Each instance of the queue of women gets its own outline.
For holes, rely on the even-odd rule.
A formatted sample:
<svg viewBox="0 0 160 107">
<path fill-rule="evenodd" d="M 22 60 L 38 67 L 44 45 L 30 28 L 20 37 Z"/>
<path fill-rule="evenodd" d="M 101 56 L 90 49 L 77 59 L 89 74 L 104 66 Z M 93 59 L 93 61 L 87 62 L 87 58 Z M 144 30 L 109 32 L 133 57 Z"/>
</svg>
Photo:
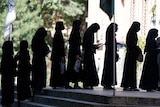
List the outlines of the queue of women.
<svg viewBox="0 0 160 107">
<path fill-rule="evenodd" d="M 102 80 L 99 80 L 98 76 L 95 62 L 94 55 L 97 49 L 103 45 L 94 44 L 94 35 L 100 28 L 99 23 L 94 23 L 88 27 L 84 34 L 83 39 L 81 39 L 80 33 L 81 21 L 76 19 L 73 23 L 72 29 L 69 40 L 69 49 L 67 61 L 66 60 L 66 55 L 65 51 L 63 34 L 62 32 L 65 28 L 63 22 L 57 22 L 55 28 L 55 33 L 53 38 L 52 47 L 51 51 L 45 41 L 45 37 L 47 36 L 47 32 L 44 27 L 40 27 L 36 32 L 32 40 L 31 48 L 33 53 L 32 62 L 30 62 L 30 57 L 28 49 L 28 44 L 27 40 L 22 40 L 20 43 L 20 49 L 16 55 L 14 56 L 13 44 L 12 41 L 7 41 L 3 43 L 2 50 L 1 69 L 0 69 L 2 77 L 1 81 L 2 87 L 2 99 L 1 103 L 3 107 L 13 104 L 14 100 L 14 77 L 17 76 L 17 88 L 18 102 L 29 98 L 35 94 L 39 94 L 46 85 L 46 68 L 47 70 L 45 57 L 51 52 L 51 62 L 50 87 L 54 88 L 62 87 L 68 89 L 92 89 L 100 84 L 102 85 L 104 89 L 113 89 L 113 86 L 117 84 L 116 76 L 116 63 L 119 59 L 119 56 L 117 52 L 116 37 L 116 33 L 118 29 L 118 25 L 116 23 L 112 23 L 107 27 L 106 34 L 104 61 L 104 66 L 102 76 Z M 136 68 L 137 61 L 142 62 L 144 53 L 145 55 L 142 73 L 139 88 L 149 91 L 160 90 L 158 86 L 159 77 L 160 61 L 160 38 L 158 38 L 158 29 L 150 29 L 147 35 L 145 48 L 143 54 L 141 49 L 137 44 L 138 38 L 137 33 L 140 29 L 140 23 L 135 21 L 130 27 L 126 37 L 126 46 L 127 44 L 122 80 L 121 85 L 124 91 L 140 91 L 137 87 Z M 83 86 L 79 86 L 78 82 L 83 82 Z M 70 86 L 70 82 L 74 83 L 74 86 Z M 31 75 L 32 79 L 30 81 L 30 71 Z M 81 55 L 83 50 L 83 56 Z M 113 72 L 115 68 L 115 74 Z M 115 57 L 115 59 L 112 58 Z"/>
</svg>

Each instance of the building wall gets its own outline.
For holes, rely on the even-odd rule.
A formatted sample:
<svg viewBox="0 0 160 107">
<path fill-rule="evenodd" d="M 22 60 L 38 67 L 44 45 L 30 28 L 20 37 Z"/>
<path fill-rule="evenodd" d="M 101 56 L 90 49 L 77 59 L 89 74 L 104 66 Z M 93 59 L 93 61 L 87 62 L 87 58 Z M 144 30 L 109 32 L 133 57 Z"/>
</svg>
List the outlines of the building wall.
<svg viewBox="0 0 160 107">
<path fill-rule="evenodd" d="M 141 24 L 141 29 L 139 33 L 138 34 L 145 37 L 149 29 L 153 27 L 151 22 L 152 12 L 151 14 L 151 9 L 158 1 L 160 4 L 160 0 L 124 0 L 124 5 L 122 4 L 121 0 L 115 0 L 115 22 L 119 25 L 119 29 L 117 33 L 118 36 L 117 37 L 118 41 L 123 42 L 125 42 L 125 37 L 128 30 L 133 21 L 139 21 Z M 99 23 L 101 27 L 101 28 L 98 32 L 98 36 L 97 38 L 101 40 L 103 43 L 103 41 L 105 37 L 105 31 L 107 27 L 110 23 L 114 21 L 113 19 L 110 21 L 106 13 L 105 13 L 101 10 L 99 6 L 100 0 L 88 0 L 88 19 L 87 17 L 88 26 L 95 22 Z"/>
<path fill-rule="evenodd" d="M 109 18 L 106 13 L 103 12 L 100 8 L 100 0 L 88 0 L 88 16 L 86 20 L 88 22 L 88 26 L 92 25 L 91 24 L 96 22 L 96 23 L 100 24 L 100 29 L 96 35 L 95 33 L 95 43 L 97 43 L 97 41 L 100 41 L 100 43 L 104 43 L 105 41 L 105 36 L 106 30 L 108 26 L 110 23 L 115 21 L 118 24 L 118 32 L 116 32 L 117 36 L 116 37 L 118 42 L 125 43 L 126 37 L 126 35 L 133 21 L 139 21 L 141 24 L 141 29 L 138 33 L 138 35 L 145 38 L 147 36 L 148 30 L 154 27 L 158 27 L 159 29 L 159 25 L 160 21 L 156 21 L 156 26 L 152 26 L 154 25 L 151 23 L 152 12 L 151 14 L 151 9 L 154 5 L 158 3 L 159 4 L 157 8 L 158 8 L 157 13 L 156 11 L 157 15 L 156 20 L 159 20 L 160 15 L 160 11 L 159 13 L 158 10 L 160 10 L 160 0 L 123 0 L 124 2 L 124 4 L 122 4 L 122 0 L 115 0 L 115 20 L 112 18 L 111 22 L 109 19 Z M 97 51 L 95 55 L 96 64 L 100 82 L 101 82 L 102 70 L 103 72 L 104 55 L 105 47 L 102 47 L 102 49 Z M 125 54 L 124 50 L 119 50 L 119 53 L 120 59 L 117 63 L 117 79 L 118 85 L 116 86 L 120 86 L 123 70 L 124 60 Z M 141 72 L 140 72 L 138 73 L 137 74 L 137 83 L 139 83 Z"/>
</svg>

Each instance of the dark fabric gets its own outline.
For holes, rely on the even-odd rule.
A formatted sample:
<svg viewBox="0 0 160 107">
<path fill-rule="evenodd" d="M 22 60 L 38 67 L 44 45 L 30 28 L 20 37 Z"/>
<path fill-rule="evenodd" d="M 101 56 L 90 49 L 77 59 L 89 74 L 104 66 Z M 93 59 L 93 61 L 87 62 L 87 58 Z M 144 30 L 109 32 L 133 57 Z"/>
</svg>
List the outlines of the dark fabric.
<svg viewBox="0 0 160 107">
<path fill-rule="evenodd" d="M 49 47 L 47 45 L 45 41 L 45 37 L 47 34 L 46 30 L 43 28 L 39 28 L 32 40 L 32 46 L 31 44 L 33 53 L 32 64 L 32 88 L 34 88 L 36 90 L 41 91 L 44 86 L 45 88 L 46 84 L 46 62 L 45 57 L 49 51 Z"/>
<path fill-rule="evenodd" d="M 108 17 L 109 15 L 110 20 L 114 14 L 114 0 L 100 0 L 100 8 L 106 13 L 107 13 Z"/>
<path fill-rule="evenodd" d="M 94 33 L 98 31 L 96 30 L 100 29 L 95 26 L 97 26 L 96 24 L 92 24 L 87 30 L 84 35 L 83 40 L 83 45 L 84 57 L 83 61 L 84 65 L 83 75 L 82 73 L 83 77 L 83 82 L 84 86 L 97 86 L 99 84 L 99 80 L 98 75 L 96 69 L 95 61 L 94 56 L 94 52 L 95 54 L 96 49 L 93 43 L 94 43 Z"/>
<path fill-rule="evenodd" d="M 64 25 L 61 24 L 56 30 L 55 34 L 54 35 L 52 48 L 51 61 L 52 61 L 51 70 L 50 85 L 52 87 L 57 87 L 61 86 L 60 87 L 64 86 L 65 82 L 66 78 L 65 80 L 64 73 L 61 73 L 60 64 L 61 61 L 62 63 L 62 59 L 63 57 L 65 62 L 65 56 L 64 41 L 63 36 L 61 30 L 65 29 L 63 28 L 65 27 L 59 27 Z"/>
<path fill-rule="evenodd" d="M 157 44 L 155 39 L 158 35 L 158 31 L 155 29 L 151 29 L 148 34 L 147 36 L 145 50 L 146 54 L 144 63 L 142 73 L 139 87 L 143 89 L 149 90 L 153 89 L 157 89 L 158 87 L 158 80 L 159 76 L 158 78 L 159 74 L 158 71 L 157 56 L 158 52 L 157 48 Z"/>
<path fill-rule="evenodd" d="M 5 42 L 4 43 L 2 49 L 3 50 L 2 54 L 1 65 L 1 83 L 2 93 L 2 97 L 1 104 L 4 105 L 8 105 L 13 104 L 14 100 L 14 78 L 16 71 L 15 72 L 17 64 L 16 63 L 15 59 L 13 57 L 13 45 L 11 41 L 7 41 Z"/>
<path fill-rule="evenodd" d="M 80 73 L 81 75 L 81 66 L 79 72 L 77 72 L 74 70 L 74 66 L 77 59 L 76 56 L 77 58 L 77 54 L 80 58 L 81 54 L 80 47 L 81 43 L 80 30 L 79 32 L 80 26 L 81 24 L 79 20 L 77 20 L 73 22 L 73 28 L 70 35 L 69 42 L 69 47 L 68 60 L 67 71 L 66 73 L 67 81 L 77 82 L 77 81 L 81 80 Z"/>
<path fill-rule="evenodd" d="M 114 82 L 113 81 L 113 61 L 114 63 L 115 65 L 115 82 L 114 86 L 115 85 L 117 84 L 116 73 L 116 61 L 118 61 L 118 57 L 117 48 L 116 43 L 117 45 L 116 40 L 115 36 L 114 38 L 115 38 L 115 44 L 114 46 L 113 39 L 113 35 L 114 37 L 113 33 L 114 23 L 113 23 L 109 25 L 106 32 L 106 41 L 105 48 L 106 46 L 105 54 L 104 65 L 102 77 L 102 81 L 101 82 L 102 86 L 106 87 L 110 87 L 112 86 Z M 115 60 L 114 62 L 113 60 L 113 48 L 115 48 Z M 116 33 L 118 25 L 116 23 L 115 25 L 115 29 L 116 27 L 115 31 Z"/>
<path fill-rule="evenodd" d="M 121 87 L 128 88 L 137 88 L 137 83 L 136 70 L 136 66 L 137 56 L 138 58 L 140 48 L 137 45 L 138 38 L 137 35 L 138 30 L 139 32 L 140 27 L 140 23 L 136 22 L 133 22 L 133 23 L 130 28 L 127 34 L 126 40 L 127 50 L 126 50 L 127 52 L 126 53 L 124 65 L 123 74 L 121 85 Z"/>
<path fill-rule="evenodd" d="M 17 85 L 17 90 L 18 100 L 23 100 L 27 99 L 31 97 L 31 93 L 30 86 L 31 85 L 30 76 L 31 67 L 30 60 L 29 51 L 27 50 L 28 46 L 28 45 L 25 41 L 21 41 L 20 50 L 16 56 L 15 58 L 16 58 L 19 63 L 18 64 L 18 70 Z"/>
</svg>

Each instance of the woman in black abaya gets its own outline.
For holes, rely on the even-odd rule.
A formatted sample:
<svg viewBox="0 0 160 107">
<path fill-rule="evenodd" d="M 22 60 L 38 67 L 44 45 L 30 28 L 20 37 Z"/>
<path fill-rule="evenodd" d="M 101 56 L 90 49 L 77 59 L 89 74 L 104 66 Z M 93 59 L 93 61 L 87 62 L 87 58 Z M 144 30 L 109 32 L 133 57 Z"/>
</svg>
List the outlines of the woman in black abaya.
<svg viewBox="0 0 160 107">
<path fill-rule="evenodd" d="M 13 57 L 13 42 L 11 41 L 8 41 L 4 42 L 4 43 L 2 47 L 2 52 L 1 67 L 1 82 L 2 94 L 2 98 L 1 103 L 2 107 L 9 107 L 13 104 L 14 100 L 14 77 L 16 73 L 16 69 L 17 65 L 15 59 Z"/>
<path fill-rule="evenodd" d="M 45 41 L 45 37 L 47 36 L 47 32 L 44 27 L 40 27 L 36 32 L 32 40 L 32 42 L 31 47 L 33 52 L 32 65 L 32 87 L 34 91 L 34 93 L 38 93 L 43 89 L 41 88 L 46 87 L 46 61 L 45 56 L 47 56 L 47 55 L 50 51 L 48 46 Z"/>
<path fill-rule="evenodd" d="M 27 99 L 31 97 L 31 91 L 30 87 L 31 89 L 30 84 L 31 86 L 30 77 L 31 66 L 30 61 L 30 57 L 28 49 L 28 42 L 26 40 L 22 40 L 20 43 L 20 49 L 16 56 L 15 57 L 15 58 L 18 62 L 18 70 L 17 85 L 17 90 L 18 100 L 21 101 Z"/>
<path fill-rule="evenodd" d="M 140 83 L 139 87 L 145 90 L 149 91 L 156 90 L 158 87 L 158 75 L 159 75 L 158 71 L 157 56 L 158 52 L 157 47 L 157 43 L 155 39 L 158 35 L 158 30 L 156 29 L 152 29 L 150 30 L 149 30 L 146 40 L 146 44 L 144 52 L 146 53 L 145 59 L 142 72 Z"/>
<path fill-rule="evenodd" d="M 126 40 L 127 50 L 126 50 L 127 52 L 126 53 L 124 67 L 123 71 L 123 75 L 121 85 L 122 88 L 123 86 L 123 90 L 129 90 L 138 91 L 137 86 L 136 71 L 137 67 L 136 62 L 137 64 L 137 59 L 139 55 L 140 53 L 141 55 L 141 50 L 137 44 L 138 39 L 137 34 L 137 33 L 140 29 L 140 23 L 138 22 L 133 22 L 127 34 Z"/>
<path fill-rule="evenodd" d="M 64 30 L 64 27 L 63 22 L 57 22 L 56 25 L 55 29 L 56 31 L 53 38 L 52 50 L 51 57 L 52 64 L 51 69 L 50 85 L 50 86 L 54 88 L 59 87 L 64 87 L 65 85 L 65 79 L 64 75 L 65 71 L 65 54 L 64 45 L 64 41 L 62 33 L 62 30 Z M 60 66 L 60 63 L 63 64 L 64 69 L 62 70 Z"/>
<path fill-rule="evenodd" d="M 106 40 L 105 47 L 106 45 L 105 56 L 104 66 L 103 70 L 102 79 L 101 83 L 105 90 L 106 89 L 112 89 L 112 85 L 116 85 L 117 84 L 116 79 L 116 61 L 118 61 L 119 56 L 117 52 L 117 46 L 116 37 L 114 41 L 115 41 L 115 44 L 113 44 L 113 36 L 117 36 L 116 35 L 116 34 L 114 35 L 114 31 L 113 31 L 114 29 L 116 33 L 117 32 L 118 28 L 118 25 L 115 23 L 111 23 L 108 27 L 106 33 Z M 113 46 L 115 49 L 115 63 L 114 61 L 115 65 L 115 79 L 113 82 Z M 115 30 L 114 28 L 115 26 Z M 115 80 L 115 84 L 114 82 Z"/>
<path fill-rule="evenodd" d="M 73 23 L 72 29 L 69 40 L 69 49 L 68 60 L 68 64 L 66 74 L 67 80 L 67 84 L 66 88 L 70 88 L 69 83 L 69 81 L 73 81 L 71 82 L 75 83 L 74 86 L 74 88 L 81 88 L 78 85 L 78 81 L 80 81 L 80 77 L 81 67 L 80 68 L 78 71 L 75 71 L 74 68 L 76 60 L 80 60 L 81 54 L 80 47 L 81 43 L 80 30 L 81 21 L 79 20 L 75 20 Z"/>
<path fill-rule="evenodd" d="M 99 82 L 98 76 L 95 63 L 94 54 L 95 53 L 97 48 L 98 48 L 97 46 L 93 44 L 94 42 L 94 33 L 98 31 L 100 28 L 99 24 L 95 23 L 91 25 L 86 31 L 83 38 L 83 43 L 84 59 L 83 58 L 84 65 L 84 69 L 82 74 L 83 76 L 83 84 L 84 88 L 94 89 L 93 88 L 93 86 L 98 86 Z"/>
</svg>

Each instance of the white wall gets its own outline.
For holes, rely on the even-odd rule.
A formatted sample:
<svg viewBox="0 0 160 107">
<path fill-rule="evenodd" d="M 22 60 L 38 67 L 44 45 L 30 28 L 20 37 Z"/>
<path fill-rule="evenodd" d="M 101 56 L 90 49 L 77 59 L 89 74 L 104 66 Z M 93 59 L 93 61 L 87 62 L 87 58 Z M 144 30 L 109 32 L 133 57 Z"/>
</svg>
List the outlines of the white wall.
<svg viewBox="0 0 160 107">
<path fill-rule="evenodd" d="M 122 5 L 121 0 L 115 0 L 115 21 L 118 25 L 118 30 L 117 35 L 116 37 L 118 42 L 125 43 L 126 37 L 127 32 L 133 21 L 139 21 L 141 24 L 141 29 L 138 33 L 138 35 L 145 37 L 146 37 L 149 29 L 152 28 L 150 21 L 152 15 L 150 11 L 151 9 L 154 5 L 156 0 L 128 0 L 124 0 L 124 6 Z M 113 23 L 113 18 L 110 22 L 109 18 L 106 13 L 103 12 L 100 8 L 100 0 L 88 0 L 88 19 L 87 17 L 88 26 L 95 22 L 100 24 L 100 29 L 97 34 L 97 37 L 95 34 L 95 44 L 98 38 L 98 41 L 99 39 L 101 43 L 104 43 L 105 41 L 105 36 L 106 30 L 108 26 L 112 21 Z M 104 52 L 105 48 L 103 46 L 103 50 L 98 50 L 95 56 L 98 72 L 98 74 L 101 81 L 101 77 L 103 68 L 104 56 Z M 118 61 L 117 66 L 118 71 L 117 72 L 118 86 L 120 85 L 121 81 L 122 74 L 123 70 L 124 59 L 125 55 L 123 50 L 121 50 L 119 51 L 120 57 L 120 61 Z M 158 12 L 160 9 L 160 0 L 157 0 L 158 7 L 157 14 L 158 15 L 157 20 L 160 20 L 160 12 Z M 157 26 L 160 30 L 160 27 L 157 21 Z M 135 2 L 135 5 L 133 5 L 133 1 Z"/>
</svg>

